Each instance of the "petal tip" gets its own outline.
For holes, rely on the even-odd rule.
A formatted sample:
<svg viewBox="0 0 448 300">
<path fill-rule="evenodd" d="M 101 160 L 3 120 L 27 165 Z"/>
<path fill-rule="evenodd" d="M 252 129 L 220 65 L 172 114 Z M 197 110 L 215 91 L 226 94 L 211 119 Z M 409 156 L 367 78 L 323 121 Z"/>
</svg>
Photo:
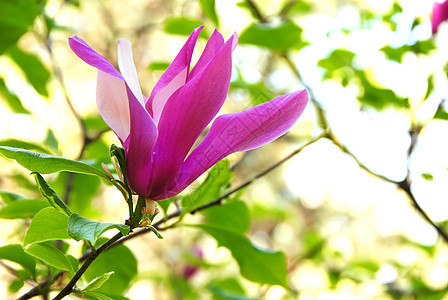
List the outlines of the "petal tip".
<svg viewBox="0 0 448 300">
<path fill-rule="evenodd" d="M 122 44 L 131 45 L 131 43 L 128 39 L 124 38 L 120 38 L 118 41 L 118 45 Z"/>
<path fill-rule="evenodd" d="M 238 34 L 235 32 L 234 32 L 231 37 L 230 39 L 232 40 L 232 52 L 235 49 L 238 43 Z"/>
</svg>

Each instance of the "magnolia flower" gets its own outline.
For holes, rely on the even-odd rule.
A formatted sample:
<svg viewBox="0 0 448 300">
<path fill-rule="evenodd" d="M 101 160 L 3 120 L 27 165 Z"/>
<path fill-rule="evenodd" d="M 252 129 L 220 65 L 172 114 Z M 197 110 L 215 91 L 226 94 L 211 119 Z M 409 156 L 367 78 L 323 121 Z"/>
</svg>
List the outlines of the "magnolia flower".
<svg viewBox="0 0 448 300">
<path fill-rule="evenodd" d="M 432 27 L 432 33 L 434 34 L 437 32 L 439 25 L 443 22 L 448 19 L 448 0 L 446 0 L 442 2 L 434 2 L 431 21 Z"/>
<path fill-rule="evenodd" d="M 120 72 L 106 59 L 95 51 L 84 41 L 77 36 L 69 37 L 70 48 L 85 62 L 98 69 L 97 86 L 97 105 L 103 119 L 117 135 L 126 151 L 128 183 L 133 191 L 140 196 L 157 200 L 167 199 L 178 194 L 212 166 L 231 153 L 253 149 L 270 142 L 287 132 L 300 116 L 308 100 L 307 90 L 298 91 L 284 95 L 241 112 L 222 115 L 216 118 L 204 139 L 190 152 L 195 142 L 223 105 L 229 88 L 232 65 L 231 54 L 237 43 L 237 35 L 233 34 L 226 43 L 221 34 L 216 30 L 209 39 L 203 52 L 195 66 L 190 70 L 190 64 L 194 47 L 202 28 L 197 28 L 192 33 L 174 60 L 161 77 L 147 99 L 141 90 L 132 56 L 131 43 L 125 39 L 118 40 L 118 65 Z"/>
</svg>

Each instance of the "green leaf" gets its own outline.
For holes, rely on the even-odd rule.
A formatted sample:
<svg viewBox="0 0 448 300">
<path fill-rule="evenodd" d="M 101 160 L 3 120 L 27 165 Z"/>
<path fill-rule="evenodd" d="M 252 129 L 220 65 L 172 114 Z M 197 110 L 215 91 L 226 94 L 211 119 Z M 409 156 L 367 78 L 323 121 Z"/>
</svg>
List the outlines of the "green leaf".
<svg viewBox="0 0 448 300">
<path fill-rule="evenodd" d="M 101 300 L 116 300 L 102 293 L 87 291 L 89 292 L 74 292 L 82 299 Z"/>
<path fill-rule="evenodd" d="M 100 131 L 98 132 L 106 131 L 110 128 L 109 127 L 101 117 L 100 115 L 93 115 L 95 116 L 90 116 L 83 119 L 85 125 L 87 130 L 92 131 Z"/>
<path fill-rule="evenodd" d="M 49 129 L 48 128 L 47 133 L 44 143 L 51 149 L 55 150 L 55 152 L 59 152 L 59 144 L 57 139 L 55 135 L 54 134 L 53 130 Z"/>
<path fill-rule="evenodd" d="M 421 177 L 427 181 L 433 181 L 434 179 L 433 175 L 429 173 L 423 173 L 422 172 Z"/>
<path fill-rule="evenodd" d="M 336 70 L 346 67 L 352 67 L 353 61 L 355 54 L 352 52 L 342 48 L 340 49 L 335 49 L 329 56 L 318 61 L 318 66 L 325 69 L 329 72 L 333 72 Z"/>
<path fill-rule="evenodd" d="M 20 200 L 26 199 L 26 198 L 18 194 L 3 190 L 0 189 L 0 197 L 3 201 L 3 202 L 7 204 L 15 201 Z"/>
<path fill-rule="evenodd" d="M 52 207 L 48 207 L 41 210 L 36 214 L 32 220 L 28 229 L 25 235 L 23 245 L 25 246 L 33 243 L 45 241 L 49 240 L 64 239 L 71 239 L 67 232 L 67 225 L 68 217 L 64 214 L 58 211 Z"/>
<path fill-rule="evenodd" d="M 182 17 L 171 17 L 166 19 L 165 18 L 164 27 L 164 31 L 171 34 L 181 35 L 185 36 L 189 36 L 194 29 L 203 25 L 203 22 L 200 20 Z M 203 29 L 198 37 L 204 38 L 208 38 L 207 32 Z"/>
<path fill-rule="evenodd" d="M 47 154 L 51 153 L 45 148 L 39 145 L 30 142 L 14 139 L 7 139 L 5 140 L 1 140 L 0 142 L 0 146 L 6 146 L 10 147 L 19 148 L 27 150 L 32 150 L 42 152 Z"/>
<path fill-rule="evenodd" d="M 16 244 L 7 245 L 0 248 L 0 259 L 8 260 L 16 263 L 22 266 L 25 270 L 29 272 L 33 278 L 35 278 L 36 272 L 36 264 L 35 259 L 24 251 L 21 245 Z"/>
<path fill-rule="evenodd" d="M 386 56 L 389 60 L 395 61 L 399 63 L 401 63 L 404 55 L 411 50 L 410 46 L 406 45 L 396 48 L 391 47 L 391 46 L 388 45 L 384 47 L 379 50 L 383 51 Z"/>
<path fill-rule="evenodd" d="M 118 245 L 109 249 L 101 254 L 91 265 L 86 271 L 84 275 L 86 280 L 90 281 L 108 272 L 114 272 L 114 275 L 112 276 L 99 288 L 94 292 L 100 292 L 109 295 L 122 295 L 128 288 L 138 272 L 137 267 L 137 262 L 131 251 L 125 245 Z"/>
<path fill-rule="evenodd" d="M 7 158 L 16 160 L 22 166 L 31 171 L 43 174 L 48 174 L 63 171 L 93 175 L 101 177 L 109 181 L 108 176 L 103 172 L 85 163 L 54 156 L 11 147 L 0 146 L 0 153 Z"/>
<path fill-rule="evenodd" d="M 159 239 L 163 239 L 163 237 L 160 233 L 154 226 L 150 225 L 147 225 L 143 227 L 150 229 Z"/>
<path fill-rule="evenodd" d="M 108 280 L 109 280 L 110 276 L 114 274 L 114 272 L 112 271 L 107 273 L 100 275 L 102 276 L 97 277 L 90 281 L 87 285 L 83 290 L 84 291 L 90 291 L 98 289 Z"/>
<path fill-rule="evenodd" d="M 14 293 L 18 292 L 24 285 L 24 281 L 19 279 L 15 280 L 14 280 L 9 284 L 8 289 L 8 291 Z"/>
<path fill-rule="evenodd" d="M 57 175 L 56 179 L 52 182 L 52 187 L 58 194 L 63 195 L 66 191 L 67 182 L 70 177 L 71 183 L 71 189 L 68 198 L 68 205 L 70 209 L 87 218 L 99 218 L 99 208 L 92 204 L 93 199 L 97 196 L 101 182 L 99 178 L 97 177 L 81 174 L 71 174 L 66 172 L 62 172 Z"/>
<path fill-rule="evenodd" d="M 433 50 L 437 48 L 437 47 L 434 42 L 435 40 L 432 38 L 430 38 L 430 39 L 418 41 L 415 44 L 411 45 L 411 47 L 414 53 L 421 54 L 427 54 L 431 52 Z"/>
<path fill-rule="evenodd" d="M 90 242 L 92 245 L 96 243 L 97 239 L 105 232 L 112 229 L 117 229 L 125 236 L 129 233 L 130 227 L 126 225 L 121 224 L 96 222 L 91 220 L 86 219 L 75 213 L 73 213 L 68 220 L 68 234 L 74 239 L 78 241 L 82 239 Z"/>
<path fill-rule="evenodd" d="M 130 299 L 123 296 L 115 294 L 114 295 L 108 294 L 102 291 L 103 292 L 91 291 L 83 292 L 79 292 L 75 291 L 74 293 L 78 295 L 79 297 L 83 299 L 96 300 L 128 300 Z"/>
<path fill-rule="evenodd" d="M 109 150 L 109 146 L 111 145 L 105 143 L 102 139 L 98 139 L 88 144 L 90 145 L 86 147 L 83 157 L 85 160 L 89 161 L 89 164 L 99 170 L 103 170 L 102 167 L 102 162 L 108 162 L 110 161 Z M 114 169 L 112 168 L 111 172 L 114 172 Z"/>
<path fill-rule="evenodd" d="M 0 218 L 7 219 L 27 218 L 31 218 L 39 211 L 49 206 L 49 203 L 45 200 L 39 200 L 23 199 L 21 200 L 13 201 L 4 206 L 0 208 Z"/>
<path fill-rule="evenodd" d="M 267 48 L 276 51 L 285 51 L 292 48 L 299 49 L 307 44 L 302 40 L 302 29 L 293 22 L 288 20 L 278 24 L 273 25 L 271 24 L 266 24 L 254 23 L 244 30 L 239 39 L 239 44 L 249 44 Z"/>
<path fill-rule="evenodd" d="M 281 11 L 283 12 L 286 11 L 288 15 L 289 14 L 304 14 L 308 13 L 312 11 L 312 5 L 309 3 L 305 1 L 301 0 L 302 1 L 290 1 L 286 3 L 283 7 Z"/>
<path fill-rule="evenodd" d="M 207 285 L 207 289 L 211 292 L 213 296 L 213 300 L 246 300 L 261 299 L 259 298 L 254 298 L 245 296 L 246 292 L 236 278 L 225 278 L 223 279 L 214 279 L 211 283 Z"/>
<path fill-rule="evenodd" d="M 183 208 L 180 218 L 181 218 L 191 211 L 219 197 L 228 186 L 233 175 L 229 167 L 229 162 L 226 160 L 222 160 L 215 165 L 210 172 L 205 180 L 200 187 L 190 194 L 182 198 L 181 204 Z"/>
<path fill-rule="evenodd" d="M 61 270 L 69 271 L 72 276 L 75 273 L 72 265 L 66 255 L 56 248 L 52 246 L 47 243 L 37 243 L 28 247 L 25 251 L 27 253 L 45 262 L 49 265 Z"/>
<path fill-rule="evenodd" d="M 229 278 L 218 279 L 214 280 L 210 283 L 208 287 L 213 286 L 218 287 L 219 289 L 227 291 L 238 294 L 245 294 L 245 291 L 241 284 L 237 279 L 232 277 L 227 277 Z"/>
<path fill-rule="evenodd" d="M 240 294 L 224 290 L 213 284 L 212 284 L 208 286 L 208 289 L 212 292 L 214 300 L 252 300 L 261 299 L 259 298 L 248 297 L 243 294 Z"/>
<path fill-rule="evenodd" d="M 442 100 L 438 107 L 438 108 L 433 118 L 436 119 L 448 120 L 447 104 L 446 100 Z"/>
<path fill-rule="evenodd" d="M 281 252 L 260 249 L 252 244 L 249 239 L 242 235 L 233 231 L 207 224 L 201 224 L 192 226 L 200 228 L 213 237 L 217 241 L 220 246 L 223 246 L 229 249 L 236 261 L 238 262 L 242 276 L 249 280 L 263 284 L 281 285 L 287 289 L 287 272 L 286 259 L 285 255 Z"/>
<path fill-rule="evenodd" d="M 408 100 L 400 97 L 395 94 L 392 90 L 385 88 L 380 87 L 373 85 L 367 77 L 365 72 L 357 71 L 357 78 L 360 80 L 363 91 L 363 95 L 357 98 L 361 103 L 372 107 L 379 110 L 392 106 L 399 108 L 408 108 L 409 104 Z"/>
<path fill-rule="evenodd" d="M 153 62 L 150 64 L 149 64 L 147 68 L 152 71 L 164 71 L 169 67 L 170 63 L 168 62 L 164 62 L 158 61 L 160 62 Z"/>
<path fill-rule="evenodd" d="M 424 100 L 426 100 L 430 95 L 433 91 L 434 89 L 434 85 L 435 79 L 433 74 L 429 76 L 427 80 L 427 89 L 426 93 L 424 97 Z"/>
<path fill-rule="evenodd" d="M 22 50 L 16 46 L 13 46 L 8 49 L 7 53 L 11 58 L 23 72 L 25 76 L 28 81 L 39 94 L 45 97 L 48 97 L 47 83 L 49 82 L 50 77 L 50 73 L 43 64 L 38 57 L 33 54 L 28 53 Z"/>
<path fill-rule="evenodd" d="M 0 19 L 0 55 L 9 47 L 17 42 L 21 36 L 27 32 L 29 27 L 33 24 L 34 20 L 39 13 L 38 2 L 41 1 L 31 0 L 0 0 L 0 9 L 2 16 Z"/>
<path fill-rule="evenodd" d="M 172 202 L 174 201 L 175 197 L 172 198 L 160 201 L 157 201 L 157 205 L 163 212 L 165 219 L 167 216 L 168 209 Z"/>
<path fill-rule="evenodd" d="M 70 216 L 72 213 L 65 203 L 60 199 L 56 193 L 48 184 L 45 180 L 39 173 L 33 172 L 30 174 L 34 175 L 36 183 L 41 193 L 55 209 L 61 212 L 67 214 L 65 215 Z"/>
<path fill-rule="evenodd" d="M 215 0 L 200 0 L 199 2 L 202 8 L 204 14 L 218 27 L 219 25 L 219 21 L 218 17 L 216 13 L 215 4 Z"/>
<path fill-rule="evenodd" d="M 399 46 L 401 47 L 394 48 L 389 45 L 379 49 L 385 53 L 387 58 L 394 61 L 401 63 L 404 55 L 409 52 L 412 52 L 416 54 L 427 54 L 432 50 L 436 49 L 433 38 L 427 40 L 417 41 L 413 44 Z"/>
<path fill-rule="evenodd" d="M 236 232 L 242 234 L 246 232 L 249 228 L 250 224 L 250 215 L 247 206 L 244 202 L 240 201 L 230 201 L 232 202 L 227 202 L 223 205 L 219 206 L 214 206 L 200 212 L 205 216 L 208 224 Z"/>
<path fill-rule="evenodd" d="M 23 105 L 21 101 L 17 96 L 16 94 L 9 90 L 3 78 L 0 77 L 0 97 L 12 112 L 17 113 L 26 114 L 30 114 L 30 111 L 26 109 Z"/>
<path fill-rule="evenodd" d="M 79 264 L 80 264 L 79 260 L 73 256 L 69 254 L 66 254 L 66 249 L 61 249 L 61 253 L 62 252 L 64 253 L 71 264 L 74 271 L 75 272 L 77 272 L 79 268 Z"/>
</svg>

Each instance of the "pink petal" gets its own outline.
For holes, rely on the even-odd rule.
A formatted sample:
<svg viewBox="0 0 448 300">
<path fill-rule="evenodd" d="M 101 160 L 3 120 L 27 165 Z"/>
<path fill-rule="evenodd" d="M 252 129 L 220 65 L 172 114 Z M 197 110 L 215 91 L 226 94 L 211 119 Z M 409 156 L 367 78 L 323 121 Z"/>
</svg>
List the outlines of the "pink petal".
<svg viewBox="0 0 448 300">
<path fill-rule="evenodd" d="M 435 1 L 433 8 L 431 21 L 432 23 L 432 33 L 435 34 L 438 30 L 439 25 L 443 22 L 448 19 L 448 1 L 440 2 Z"/>
<path fill-rule="evenodd" d="M 176 57 L 161 77 L 153 89 L 146 105 L 147 110 L 152 113 L 153 118 L 156 123 L 158 123 L 165 105 L 171 95 L 179 88 L 185 84 L 189 72 L 191 59 L 195 45 L 202 27 L 199 27 L 194 30 Z"/>
<path fill-rule="evenodd" d="M 230 81 L 232 65 L 231 56 L 233 43 L 237 38 L 235 33 L 209 63 L 181 88 L 171 96 L 164 109 L 158 126 L 159 136 L 155 149 L 153 187 L 152 196 L 156 197 L 160 193 L 171 188 L 180 171 L 182 163 L 196 140 L 208 124 L 219 111 L 227 95 Z"/>
<path fill-rule="evenodd" d="M 256 106 L 241 112 L 223 115 L 217 118 L 212 125 L 208 133 L 204 139 L 187 158 L 182 168 L 178 181 L 178 185 L 168 194 L 164 197 L 172 197 L 184 189 L 208 169 L 222 159 L 232 153 L 237 152 L 250 150 L 264 145 L 276 139 L 288 131 L 294 124 L 300 116 L 304 109 L 308 100 L 308 95 L 305 89 L 278 97 L 270 101 Z"/>
<path fill-rule="evenodd" d="M 125 143 L 125 147 L 127 151 L 127 177 L 130 187 L 140 196 L 145 197 L 149 196 L 151 189 L 151 168 L 153 156 L 153 150 L 157 137 L 157 128 L 153 120 L 149 114 L 136 98 L 132 91 L 127 87 L 127 93 L 129 100 L 130 118 L 131 122 L 130 127 L 130 134 L 128 139 Z"/>
<path fill-rule="evenodd" d="M 130 120 L 128 98 L 125 82 L 98 69 L 97 84 L 97 89 L 96 100 L 99 111 L 103 119 L 119 138 L 123 144 L 129 135 L 130 129 Z"/>
<path fill-rule="evenodd" d="M 90 65 L 98 69 L 97 86 L 97 105 L 102 117 L 109 126 L 117 135 L 123 144 L 129 134 L 129 111 L 127 95 L 124 79 L 122 76 L 109 61 L 94 50 L 83 40 L 76 36 L 69 37 L 69 44 L 71 48 L 77 56 Z"/>
<path fill-rule="evenodd" d="M 224 44 L 224 40 L 221 34 L 216 30 L 215 30 L 212 35 L 208 41 L 206 46 L 201 56 L 196 64 L 190 73 L 188 77 L 188 80 L 190 80 L 208 63 L 213 59 L 217 53 L 222 48 Z"/>
<path fill-rule="evenodd" d="M 119 65 L 120 72 L 124 78 L 124 79 L 131 90 L 143 106 L 145 105 L 146 99 L 143 95 L 138 80 L 136 68 L 134 63 L 132 51 L 132 47 L 130 41 L 126 39 L 120 39 L 118 42 L 117 49 L 118 67 Z"/>
<path fill-rule="evenodd" d="M 108 60 L 94 50 L 83 40 L 76 36 L 69 37 L 69 44 L 74 53 L 85 62 L 90 65 L 110 75 L 119 79 L 124 80 L 122 76 Z"/>
</svg>

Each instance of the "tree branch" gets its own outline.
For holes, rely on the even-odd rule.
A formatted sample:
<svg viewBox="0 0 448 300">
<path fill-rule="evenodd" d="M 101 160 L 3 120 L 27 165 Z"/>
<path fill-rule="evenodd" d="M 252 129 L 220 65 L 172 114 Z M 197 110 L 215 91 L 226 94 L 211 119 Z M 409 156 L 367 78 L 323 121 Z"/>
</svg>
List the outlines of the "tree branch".
<svg viewBox="0 0 448 300">
<path fill-rule="evenodd" d="M 253 14 L 260 23 L 268 23 L 268 22 L 267 18 L 263 15 L 258 7 L 253 0 L 247 0 L 245 1 L 248 6 L 248 7 Z"/>
<path fill-rule="evenodd" d="M 71 280 L 53 300 L 58 300 L 63 299 L 63 298 L 71 293 L 76 283 L 84 273 L 93 261 L 104 251 L 115 242 L 123 236 L 121 232 L 120 232 L 110 239 L 94 252 L 91 252 L 88 258 L 87 259 Z"/>
<path fill-rule="evenodd" d="M 420 215 L 437 231 L 445 242 L 448 243 L 448 235 L 442 227 L 433 222 L 416 200 L 411 190 L 410 175 L 409 164 L 406 177 L 403 181 L 399 182 L 392 180 L 383 175 L 374 172 L 366 166 L 344 145 L 340 142 L 334 134 L 330 133 L 328 137 L 341 151 L 351 156 L 361 169 L 373 176 L 381 179 L 385 181 L 396 185 L 396 186 L 407 194 L 412 204 Z M 320 103 L 316 101 L 311 88 L 303 82 L 301 74 L 292 60 L 284 53 L 283 57 L 289 66 L 291 70 L 296 76 L 299 81 L 306 87 L 310 95 L 311 100 L 317 111 L 319 123 L 320 123 L 330 128 L 326 118 L 324 110 Z M 407 155 L 409 160 L 417 142 L 419 134 L 422 128 L 423 127 L 419 126 L 409 132 L 411 139 L 411 143 Z"/>
<path fill-rule="evenodd" d="M 264 176 L 272 171 L 290 159 L 304 150 L 305 148 L 323 138 L 328 137 L 328 132 L 324 130 L 320 135 L 298 148 L 282 159 L 270 166 L 253 177 L 234 188 L 229 191 L 223 195 L 197 208 L 189 213 L 194 215 L 195 213 L 216 205 L 220 205 L 222 201 L 230 196 L 253 183 L 256 180 Z M 167 221 L 179 216 L 182 212 L 182 209 L 180 209 L 170 214 L 164 219 L 159 220 L 152 224 L 156 228 L 161 231 L 165 229 L 159 226 Z M 134 238 L 143 234 L 151 232 L 151 230 L 147 229 L 142 229 L 123 238 L 116 242 L 112 247 L 120 244 L 126 241 Z"/>
<path fill-rule="evenodd" d="M 329 136 L 329 132 L 325 131 L 320 134 L 320 135 L 301 146 L 282 159 L 267 168 L 228 192 L 212 201 L 201 206 L 189 213 L 192 214 L 210 207 L 221 204 L 222 201 L 228 197 L 253 183 L 256 180 L 266 175 L 290 159 L 304 150 L 305 148 L 321 139 Z M 66 292 L 73 289 L 75 283 L 93 261 L 99 253 L 116 246 L 122 244 L 127 241 L 135 238 L 141 235 L 152 232 L 150 229 L 142 229 L 126 236 L 127 237 L 122 237 L 121 233 L 118 234 L 97 250 L 96 256 L 90 251 L 85 252 L 78 260 L 81 262 L 86 261 L 81 268 L 66 287 L 64 289 L 66 294 Z M 41 294 L 40 291 L 48 287 L 50 280 L 47 280 L 35 287 L 19 298 L 19 300 L 25 300 Z M 176 218 L 182 213 L 182 208 L 168 215 L 166 218 L 157 221 L 152 224 L 156 229 L 161 231 L 165 229 L 159 226 L 169 220 Z M 60 272 L 55 277 L 55 279 L 60 278 L 65 272 Z M 63 298 L 54 298 L 58 300 Z M 83 269 L 82 273 L 78 274 Z"/>
</svg>

